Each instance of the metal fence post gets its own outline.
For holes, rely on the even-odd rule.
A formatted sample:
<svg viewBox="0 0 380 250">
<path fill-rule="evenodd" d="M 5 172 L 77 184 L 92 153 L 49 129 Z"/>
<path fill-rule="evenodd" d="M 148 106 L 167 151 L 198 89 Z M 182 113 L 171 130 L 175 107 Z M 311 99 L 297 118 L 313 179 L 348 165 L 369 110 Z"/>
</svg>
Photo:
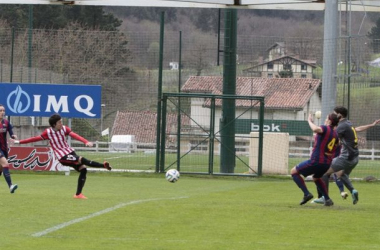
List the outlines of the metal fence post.
<svg viewBox="0 0 380 250">
<path fill-rule="evenodd" d="M 161 124 L 161 108 L 162 102 L 161 104 L 162 92 L 162 79 L 163 65 L 164 35 L 164 20 L 165 12 L 161 12 L 160 33 L 160 42 L 159 63 L 159 68 L 158 85 L 157 106 L 157 124 L 156 131 L 157 129 L 156 148 L 156 172 L 160 171 L 159 167 L 160 161 L 160 151 L 159 153 L 160 147 L 160 137 L 161 137 L 160 133 L 161 129 L 160 130 Z"/>
</svg>

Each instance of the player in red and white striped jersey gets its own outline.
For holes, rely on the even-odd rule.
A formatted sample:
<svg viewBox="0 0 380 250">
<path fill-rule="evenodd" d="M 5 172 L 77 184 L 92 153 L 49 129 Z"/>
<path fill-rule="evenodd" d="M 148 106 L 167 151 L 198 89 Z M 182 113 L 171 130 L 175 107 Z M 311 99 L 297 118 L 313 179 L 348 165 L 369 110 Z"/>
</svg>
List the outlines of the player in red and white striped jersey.
<svg viewBox="0 0 380 250">
<path fill-rule="evenodd" d="M 79 135 L 75 133 L 68 127 L 62 124 L 62 120 L 60 114 L 53 114 L 49 119 L 49 123 L 51 127 L 46 129 L 41 135 L 22 140 L 14 140 L 14 144 L 23 144 L 45 140 L 49 140 L 51 146 L 56 156 L 61 164 L 67 166 L 73 167 L 77 171 L 80 173 L 78 180 L 77 191 L 73 198 L 84 199 L 88 199 L 82 194 L 82 190 L 85 184 L 87 171 L 86 166 L 98 168 L 105 168 L 110 171 L 112 168 L 106 160 L 103 164 L 93 161 L 89 160 L 76 154 L 74 149 L 70 147 L 67 141 L 67 136 L 82 142 L 88 147 L 92 147 L 94 145 L 84 138 Z"/>
</svg>

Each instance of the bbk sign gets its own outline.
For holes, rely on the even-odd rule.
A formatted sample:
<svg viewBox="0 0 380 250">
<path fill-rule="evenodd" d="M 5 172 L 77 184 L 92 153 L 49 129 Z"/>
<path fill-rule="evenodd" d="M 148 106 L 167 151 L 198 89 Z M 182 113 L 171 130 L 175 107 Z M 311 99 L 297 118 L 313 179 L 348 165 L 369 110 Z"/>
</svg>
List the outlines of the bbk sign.
<svg viewBox="0 0 380 250">
<path fill-rule="evenodd" d="M 46 84 L 22 84 L 16 83 L 8 84 L 0 83 L 1 94 L 0 97 L 0 103 L 6 106 L 6 113 L 10 116 L 29 116 L 48 117 L 55 113 L 59 113 L 62 117 L 79 118 L 101 118 L 101 86 L 97 85 L 68 85 Z"/>
<path fill-rule="evenodd" d="M 309 126 L 307 121 L 291 120 L 264 120 L 263 129 L 264 132 L 277 132 L 289 133 L 289 135 L 304 136 L 309 136 L 313 134 Z M 259 119 L 238 119 L 235 123 L 235 129 L 237 134 L 248 134 L 251 132 L 259 132 Z"/>
<path fill-rule="evenodd" d="M 281 132 L 280 127 L 280 125 L 277 125 L 273 123 L 269 125 L 263 125 L 263 131 L 266 132 Z M 259 125 L 254 123 L 251 123 L 251 131 L 254 132 L 259 131 Z"/>
</svg>

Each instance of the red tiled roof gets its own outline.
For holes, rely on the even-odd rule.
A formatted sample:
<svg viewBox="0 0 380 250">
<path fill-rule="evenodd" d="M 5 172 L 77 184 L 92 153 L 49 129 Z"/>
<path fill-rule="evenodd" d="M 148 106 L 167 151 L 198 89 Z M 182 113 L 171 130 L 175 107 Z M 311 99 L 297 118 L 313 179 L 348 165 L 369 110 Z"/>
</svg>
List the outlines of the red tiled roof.
<svg viewBox="0 0 380 250">
<path fill-rule="evenodd" d="M 265 108 L 286 109 L 301 109 L 305 106 L 312 96 L 317 90 L 321 83 L 320 79 L 288 78 L 265 78 L 243 77 L 238 77 L 236 80 L 236 95 L 247 96 L 265 96 Z M 222 76 L 192 76 L 187 81 L 182 88 L 182 92 L 201 93 L 207 93 L 211 94 L 222 95 L 223 84 L 223 80 Z M 252 106 L 251 101 L 247 100 L 241 101 L 236 101 L 236 106 Z M 221 102 L 216 101 L 216 105 L 220 105 Z"/>
<path fill-rule="evenodd" d="M 118 111 L 117 113 L 112 131 L 112 135 L 135 135 L 135 141 L 141 143 L 156 143 L 157 112 L 145 111 Z M 177 132 L 172 130 L 177 128 L 177 114 L 167 114 L 167 127 L 166 131 L 167 135 L 171 132 Z M 183 115 L 181 119 L 182 125 L 189 124 L 189 118 Z M 169 139 L 168 135 L 166 139 Z"/>
</svg>

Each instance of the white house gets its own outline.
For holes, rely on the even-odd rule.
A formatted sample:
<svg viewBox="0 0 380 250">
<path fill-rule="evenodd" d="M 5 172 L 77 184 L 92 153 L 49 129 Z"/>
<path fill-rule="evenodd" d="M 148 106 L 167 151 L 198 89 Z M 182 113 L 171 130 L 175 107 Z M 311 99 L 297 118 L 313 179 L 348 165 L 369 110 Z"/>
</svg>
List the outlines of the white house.
<svg viewBox="0 0 380 250">
<path fill-rule="evenodd" d="M 316 68 L 315 63 L 317 62 L 310 60 L 303 60 L 290 56 L 284 56 L 258 64 L 251 67 L 243 70 L 244 74 L 249 74 L 250 76 L 268 78 L 285 78 L 280 74 L 292 73 L 287 78 L 309 78 L 309 79 L 313 78 L 313 70 Z"/>
</svg>

